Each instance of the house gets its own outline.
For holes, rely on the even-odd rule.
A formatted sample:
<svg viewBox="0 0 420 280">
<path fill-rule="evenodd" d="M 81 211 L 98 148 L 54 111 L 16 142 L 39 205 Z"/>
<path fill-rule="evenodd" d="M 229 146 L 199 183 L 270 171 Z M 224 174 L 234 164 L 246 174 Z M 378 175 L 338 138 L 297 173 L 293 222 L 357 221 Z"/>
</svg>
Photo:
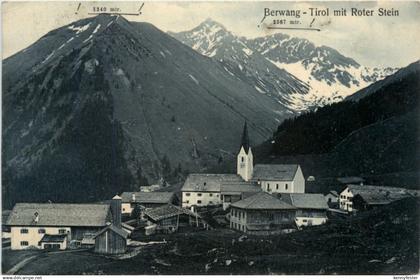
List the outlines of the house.
<svg viewBox="0 0 420 280">
<path fill-rule="evenodd" d="M 281 199 L 297 208 L 295 216 L 295 222 L 297 227 L 300 228 L 306 226 L 312 226 L 319 225 L 323 224 L 327 222 L 327 214 L 328 206 L 323 194 L 311 193 L 292 193 L 288 194 L 281 194 L 280 200 Z"/>
<path fill-rule="evenodd" d="M 338 208 L 338 205 L 339 195 L 334 189 L 324 196 L 327 203 L 330 209 L 331 208 Z"/>
<path fill-rule="evenodd" d="M 408 193 L 404 192 L 394 192 L 386 191 L 384 192 L 361 192 L 356 194 L 353 198 L 353 209 L 359 211 L 366 211 L 371 210 L 385 206 L 397 201 L 412 197 L 412 195 Z"/>
<path fill-rule="evenodd" d="M 275 195 L 264 192 L 259 192 L 249 197 L 231 204 L 230 207 L 230 228 L 251 234 L 258 234 L 265 235 L 286 232 L 295 229 L 295 213 L 297 209 L 295 206 L 281 200 Z"/>
<path fill-rule="evenodd" d="M 249 182 L 249 181 L 258 183 L 261 187 L 263 191 L 270 193 L 305 193 L 305 180 L 300 165 L 296 164 L 258 164 L 253 167 L 253 156 L 249 141 L 247 123 L 245 123 L 242 136 L 240 149 L 237 156 L 237 173 L 244 181 Z"/>
<path fill-rule="evenodd" d="M 53 234 L 53 235 L 48 234 L 44 234 L 39 243 L 41 249 L 52 249 L 65 250 L 67 247 L 67 234 L 57 235 Z"/>
<path fill-rule="evenodd" d="M 345 188 L 340 194 L 339 199 L 339 205 L 340 209 L 349 213 L 352 213 L 355 208 L 353 206 L 353 198 L 358 194 L 363 194 L 366 199 L 370 196 L 371 197 L 373 196 L 380 197 L 387 194 L 385 193 L 394 194 L 401 194 L 408 193 L 406 189 L 402 188 L 398 188 L 382 186 L 364 185 L 358 185 L 349 184 Z"/>
<path fill-rule="evenodd" d="M 227 183 L 221 183 L 221 200 L 223 205 L 223 209 L 226 210 L 231 204 L 250 196 L 258 192 L 261 192 L 261 188 L 258 185 L 246 182 L 231 182 Z"/>
<path fill-rule="evenodd" d="M 94 252 L 102 254 L 121 254 L 126 252 L 127 248 L 127 241 L 128 233 L 120 227 L 113 224 L 110 224 L 104 228 L 100 231 L 94 236 L 95 244 Z"/>
<path fill-rule="evenodd" d="M 123 192 L 121 195 L 122 200 L 121 209 L 122 214 L 130 215 L 135 207 L 138 206 L 144 208 L 149 208 L 158 207 L 166 204 L 177 203 L 175 193 L 173 192 Z"/>
<path fill-rule="evenodd" d="M 270 193 L 305 193 L 305 180 L 301 169 L 299 165 L 295 164 L 257 164 L 254 168 L 253 174 L 252 181 L 257 182 L 261 187 L 263 191 Z"/>
<path fill-rule="evenodd" d="M 145 210 L 144 215 L 148 222 L 148 225 L 157 225 L 154 227 L 154 231 L 169 233 L 176 232 L 180 227 L 184 227 L 193 226 L 200 227 L 208 229 L 209 225 L 204 221 L 200 215 L 189 210 L 184 208 L 179 207 L 174 205 L 170 204 L 155 208 L 150 208 Z"/>
<path fill-rule="evenodd" d="M 125 252 L 127 248 L 127 238 L 129 234 L 126 230 L 123 229 L 121 221 L 122 198 L 117 195 L 113 197 L 110 203 L 111 207 L 112 219 L 112 223 L 107 222 L 107 226 L 102 229 L 93 236 L 95 246 L 94 251 L 101 254 L 121 254 Z"/>
<path fill-rule="evenodd" d="M 187 208 L 194 206 L 201 207 L 199 206 L 219 205 L 222 203 L 221 198 L 221 184 L 231 182 L 242 182 L 241 177 L 235 174 L 189 174 L 181 190 L 182 194 L 182 207 Z"/>
<path fill-rule="evenodd" d="M 61 240 L 61 235 L 67 235 L 66 242 L 74 241 L 80 242 L 86 233 L 95 233 L 112 221 L 112 216 L 109 204 L 71 204 L 49 203 L 17 203 L 14 207 L 7 221 L 7 225 L 11 227 L 11 249 L 14 250 L 26 249 L 31 247 L 36 248 L 43 246 L 40 242 L 46 234 L 50 236 L 43 240 L 48 244 L 49 240 L 56 240 L 50 235 L 57 236 L 57 240 Z"/>
</svg>

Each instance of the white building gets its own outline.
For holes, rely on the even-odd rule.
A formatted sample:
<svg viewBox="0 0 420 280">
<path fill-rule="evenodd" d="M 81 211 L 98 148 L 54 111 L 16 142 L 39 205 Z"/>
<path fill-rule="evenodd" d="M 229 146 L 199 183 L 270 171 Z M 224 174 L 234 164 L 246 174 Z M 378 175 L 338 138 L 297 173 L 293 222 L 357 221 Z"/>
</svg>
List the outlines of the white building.
<svg viewBox="0 0 420 280">
<path fill-rule="evenodd" d="M 66 249 L 67 243 L 71 240 L 81 241 L 86 233 L 95 233 L 112 220 L 111 208 L 109 204 L 73 204 L 33 203 L 17 203 L 14 207 L 7 221 L 7 225 L 11 227 L 11 250 L 18 250 L 32 248 L 51 248 Z"/>
<path fill-rule="evenodd" d="M 182 207 L 186 208 L 190 208 L 192 206 L 198 206 L 219 205 L 222 203 L 221 198 L 221 184 L 228 182 L 240 182 L 242 181 L 241 177 L 235 174 L 189 174 L 181 190 L 182 194 Z"/>
<path fill-rule="evenodd" d="M 252 180 L 260 185 L 263 191 L 270 193 L 305 193 L 305 180 L 301 169 L 299 165 L 295 164 L 255 164 Z"/>
<path fill-rule="evenodd" d="M 300 228 L 306 226 L 312 226 L 321 225 L 327 222 L 327 213 L 328 206 L 323 194 L 309 193 L 291 193 L 289 194 L 281 194 L 280 199 L 292 205 L 297 208 L 295 216 L 295 222 L 297 227 Z"/>
</svg>

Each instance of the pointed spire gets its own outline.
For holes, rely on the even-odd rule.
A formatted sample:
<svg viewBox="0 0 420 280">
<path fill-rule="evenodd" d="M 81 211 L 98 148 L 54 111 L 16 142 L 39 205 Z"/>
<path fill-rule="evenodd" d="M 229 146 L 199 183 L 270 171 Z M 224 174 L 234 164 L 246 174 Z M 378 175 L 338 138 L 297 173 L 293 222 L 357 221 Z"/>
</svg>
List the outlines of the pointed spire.
<svg viewBox="0 0 420 280">
<path fill-rule="evenodd" d="M 247 124 L 246 120 L 245 122 L 242 135 L 241 143 L 241 147 L 243 147 L 247 155 L 250 147 L 249 140 L 247 125 Z"/>
</svg>

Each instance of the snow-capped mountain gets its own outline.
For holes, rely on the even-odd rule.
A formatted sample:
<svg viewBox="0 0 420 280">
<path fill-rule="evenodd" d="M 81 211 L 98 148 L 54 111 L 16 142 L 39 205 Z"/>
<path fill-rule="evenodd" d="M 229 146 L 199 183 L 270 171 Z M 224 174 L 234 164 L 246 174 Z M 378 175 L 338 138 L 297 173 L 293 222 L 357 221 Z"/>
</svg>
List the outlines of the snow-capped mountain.
<svg viewBox="0 0 420 280">
<path fill-rule="evenodd" d="M 144 184 L 144 176 L 151 182 L 186 172 L 205 172 L 233 159 L 237 151 L 243 124 L 246 119 L 250 130 L 250 140 L 256 145 L 266 140 L 283 119 L 290 116 L 287 109 L 267 95 L 262 95 L 255 88 L 228 74 L 220 63 L 200 54 L 148 23 L 129 22 L 123 17 L 102 14 L 96 17 L 83 19 L 49 32 L 29 47 L 3 61 L 3 120 L 3 182 L 9 203 L 28 200 L 76 201 L 104 199 L 122 190 Z"/>
<path fill-rule="evenodd" d="M 248 83 L 255 83 L 254 87 L 258 88 L 260 92 L 278 98 L 279 103 L 283 104 L 293 111 L 301 111 L 313 107 L 339 101 L 358 90 L 395 72 L 398 69 L 386 68 L 370 68 L 362 66 L 354 60 L 344 56 L 334 49 L 324 46 L 318 47 L 306 39 L 291 37 L 285 34 L 278 33 L 273 35 L 251 39 L 237 36 L 227 30 L 220 24 L 210 19 L 208 19 L 190 31 L 169 34 L 202 54 L 213 58 L 230 66 L 229 70 L 238 68 L 246 73 L 245 78 L 249 79 Z M 274 71 L 270 65 L 275 65 L 281 72 Z M 248 63 L 251 57 L 259 62 L 255 63 Z M 284 85 L 279 88 L 278 83 Z"/>
<path fill-rule="evenodd" d="M 190 46 L 202 54 L 208 56 L 221 63 L 227 74 L 249 85 L 257 90 L 260 94 L 268 96 L 287 108 L 289 108 L 292 114 L 295 110 L 294 104 L 297 102 L 291 98 L 294 96 L 299 96 L 307 94 L 310 89 L 308 85 L 286 71 L 276 66 L 265 58 L 259 52 L 255 51 L 248 47 L 246 39 L 235 36 L 220 24 L 216 23 L 211 20 L 207 20 L 191 31 L 170 34 L 178 39 L 185 44 Z"/>
</svg>

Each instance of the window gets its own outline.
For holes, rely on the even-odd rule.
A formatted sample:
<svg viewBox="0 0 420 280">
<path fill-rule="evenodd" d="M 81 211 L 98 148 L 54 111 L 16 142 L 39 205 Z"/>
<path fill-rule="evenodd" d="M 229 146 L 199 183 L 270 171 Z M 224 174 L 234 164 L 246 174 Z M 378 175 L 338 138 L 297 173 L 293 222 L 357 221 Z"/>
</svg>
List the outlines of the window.
<svg viewBox="0 0 420 280">
<path fill-rule="evenodd" d="M 188 200 L 184 203 L 189 204 L 189 200 Z"/>
<path fill-rule="evenodd" d="M 58 233 L 59 231 L 59 234 L 66 234 L 67 232 L 67 230 L 65 229 L 59 229 Z"/>
<path fill-rule="evenodd" d="M 203 185 L 206 186 L 206 182 L 205 181 Z"/>
<path fill-rule="evenodd" d="M 26 228 L 22 228 L 20 231 L 21 234 L 27 234 L 28 233 L 28 229 Z"/>
<path fill-rule="evenodd" d="M 122 208 L 123 213 L 125 211 L 127 210 L 124 208 Z"/>
<path fill-rule="evenodd" d="M 330 198 L 328 198 L 328 203 L 331 203 L 332 201 L 332 199 Z"/>
<path fill-rule="evenodd" d="M 42 229 L 38 229 L 38 233 L 41 234 L 45 234 L 46 230 L 45 232 L 45 229 L 41 228 Z"/>
<path fill-rule="evenodd" d="M 276 184 L 276 190 L 280 189 L 279 188 L 279 184 Z"/>
<path fill-rule="evenodd" d="M 307 219 L 303 219 L 302 222 L 306 223 L 307 221 Z"/>
<path fill-rule="evenodd" d="M 219 194 L 217 194 L 216 197 L 219 197 Z"/>
<path fill-rule="evenodd" d="M 29 244 L 29 242 L 27 241 L 21 241 L 20 244 L 22 246 L 28 246 Z"/>
<path fill-rule="evenodd" d="M 201 204 L 203 202 L 201 200 L 197 200 L 197 204 Z"/>
<path fill-rule="evenodd" d="M 210 193 L 209 196 L 212 197 L 213 195 L 214 194 Z"/>
<path fill-rule="evenodd" d="M 288 184 L 285 184 L 285 190 L 288 190 Z"/>
<path fill-rule="evenodd" d="M 244 162 L 244 157 L 241 157 L 241 162 Z"/>
<path fill-rule="evenodd" d="M 197 196 L 202 196 L 202 193 L 197 193 Z"/>
<path fill-rule="evenodd" d="M 187 196 L 188 196 L 192 195 L 189 193 L 184 194 Z"/>
</svg>

